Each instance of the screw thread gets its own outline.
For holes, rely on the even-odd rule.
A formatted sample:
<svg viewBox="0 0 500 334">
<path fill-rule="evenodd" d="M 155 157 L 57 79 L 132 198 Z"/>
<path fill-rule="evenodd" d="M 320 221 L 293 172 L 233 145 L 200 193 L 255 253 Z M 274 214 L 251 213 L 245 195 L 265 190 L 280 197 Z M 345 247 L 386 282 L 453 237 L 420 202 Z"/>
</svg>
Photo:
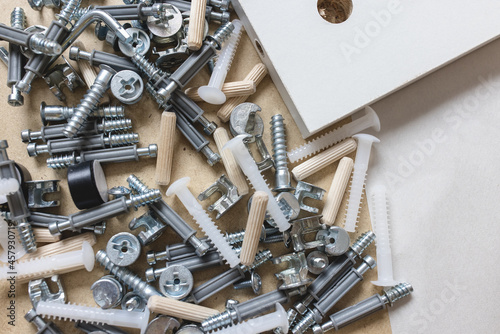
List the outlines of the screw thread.
<svg viewBox="0 0 500 334">
<path fill-rule="evenodd" d="M 117 134 L 111 135 L 107 138 L 109 138 L 109 144 L 111 147 L 120 146 L 125 146 L 131 144 L 135 144 L 139 142 L 139 135 L 136 133 L 126 133 L 122 134 Z"/>
<path fill-rule="evenodd" d="M 130 119 L 115 119 L 113 120 L 106 120 L 102 123 L 103 127 L 103 131 L 105 132 L 122 131 L 127 130 L 132 128 L 132 120 Z"/>
<path fill-rule="evenodd" d="M 146 85 L 146 90 L 151 96 L 159 106 L 160 108 L 164 108 L 166 105 L 163 99 L 161 99 L 159 95 L 155 89 L 150 82 L 147 82 Z"/>
<path fill-rule="evenodd" d="M 26 17 L 24 9 L 20 7 L 15 7 L 13 11 L 11 13 L 11 25 L 12 27 L 20 30 L 24 30 L 26 27 Z"/>
<path fill-rule="evenodd" d="M 284 241 L 284 237 L 283 234 L 277 234 L 279 235 L 275 235 L 268 237 L 267 237 L 262 241 L 265 243 L 275 243 L 282 242 Z"/>
<path fill-rule="evenodd" d="M 227 242 L 232 245 L 234 244 L 243 242 L 244 237 L 245 233 L 245 230 L 241 230 L 241 231 L 230 233 L 226 233 L 225 237 Z"/>
<path fill-rule="evenodd" d="M 210 317 L 203 321 L 201 324 L 202 329 L 205 333 L 219 328 L 235 324 L 231 316 L 231 312 L 227 309 L 226 311 Z"/>
<path fill-rule="evenodd" d="M 161 193 L 159 189 L 151 189 L 144 193 L 137 195 L 131 195 L 130 198 L 132 205 L 133 205 L 137 208 L 141 206 L 144 206 L 157 201 L 161 199 Z"/>
<path fill-rule="evenodd" d="M 351 248 L 359 257 L 363 253 L 366 248 L 374 241 L 376 237 L 374 233 L 372 231 L 368 231 L 364 233 L 352 244 Z"/>
<path fill-rule="evenodd" d="M 150 62 L 143 56 L 139 54 L 135 53 L 132 57 L 131 59 L 134 64 L 145 74 L 146 74 L 153 83 L 156 83 L 161 77 L 165 75 L 165 73 L 154 64 Z"/>
<path fill-rule="evenodd" d="M 71 165 L 76 164 L 75 154 L 67 154 L 65 155 L 53 156 L 49 158 L 46 161 L 48 169 L 49 168 L 57 169 L 61 169 L 66 168 Z"/>
<path fill-rule="evenodd" d="M 313 312 L 309 311 L 308 311 L 298 323 L 291 330 L 293 334 L 301 334 L 307 331 L 307 329 L 316 323 Z"/>
<path fill-rule="evenodd" d="M 273 255 L 272 254 L 270 250 L 261 250 L 263 251 L 259 251 L 256 255 L 254 263 L 250 266 L 249 267 L 250 270 L 253 270 L 257 268 L 263 264 L 271 259 Z"/>
<path fill-rule="evenodd" d="M 17 227 L 19 238 L 23 247 L 26 251 L 28 253 L 32 253 L 36 251 L 37 249 L 36 241 L 31 224 L 27 222 L 19 222 L 17 226 Z"/>
<path fill-rule="evenodd" d="M 212 37 L 215 42 L 220 46 L 223 42 L 227 40 L 232 33 L 234 29 L 234 25 L 230 22 L 229 22 L 222 25 L 217 29 Z"/>
<path fill-rule="evenodd" d="M 286 134 L 283 115 L 278 114 L 273 116 L 272 115 L 271 124 L 272 138 L 273 156 L 275 163 L 276 168 L 287 168 L 287 157 Z"/>
<path fill-rule="evenodd" d="M 393 303 L 403 298 L 408 296 L 413 292 L 413 288 L 411 284 L 404 282 L 395 286 L 384 292 L 384 294 L 387 298 L 390 305 L 392 306 Z"/>
<path fill-rule="evenodd" d="M 110 118 L 123 118 L 125 115 L 125 108 L 122 106 L 108 106 L 104 107 L 99 107 L 93 110 L 91 114 L 93 117 Z"/>
<path fill-rule="evenodd" d="M 80 6 L 82 0 L 67 0 L 59 14 L 56 15 L 57 19 L 65 24 L 68 24 L 72 19 L 76 12 Z"/>
<path fill-rule="evenodd" d="M 93 6 L 88 6 L 90 7 L 81 8 L 77 8 L 74 13 L 72 17 L 73 20 L 78 21 L 80 18 L 88 13 L 93 10 Z"/>
<path fill-rule="evenodd" d="M 149 191 L 150 190 L 148 186 L 134 174 L 131 174 L 127 179 L 127 181 L 129 185 L 129 187 L 135 191 L 139 194 L 145 193 Z"/>
<path fill-rule="evenodd" d="M 34 34 L 29 40 L 29 45 L 31 50 L 36 53 L 40 54 L 44 54 L 50 56 L 54 56 L 58 55 L 62 52 L 62 48 L 60 44 L 53 40 L 47 38 L 42 34 Z"/>
</svg>

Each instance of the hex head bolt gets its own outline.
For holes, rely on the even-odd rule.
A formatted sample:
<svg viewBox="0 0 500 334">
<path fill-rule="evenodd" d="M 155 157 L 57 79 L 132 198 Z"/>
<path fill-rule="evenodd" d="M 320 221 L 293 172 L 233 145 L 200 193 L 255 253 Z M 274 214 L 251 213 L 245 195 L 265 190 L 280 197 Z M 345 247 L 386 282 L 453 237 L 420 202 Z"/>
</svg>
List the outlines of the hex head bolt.
<svg viewBox="0 0 500 334">
<path fill-rule="evenodd" d="M 74 152 L 70 154 L 62 155 L 55 155 L 48 159 L 47 160 L 47 167 L 55 169 L 67 168 L 68 166 L 82 162 L 96 160 L 102 163 L 138 161 L 140 157 L 156 157 L 157 151 L 157 144 L 151 144 L 147 147 L 143 148 L 139 148 L 135 145 L 88 151 L 83 151 L 79 153 Z"/>
<path fill-rule="evenodd" d="M 221 91 L 227 99 L 235 97 L 252 95 L 256 90 L 256 86 L 254 81 L 246 80 L 241 80 L 243 81 L 225 82 L 222 87 Z M 185 90 L 185 94 L 191 99 L 196 102 L 200 102 L 204 101 L 198 93 L 199 86 L 194 87 L 190 87 Z"/>
<path fill-rule="evenodd" d="M 291 184 L 290 174 L 288 170 L 288 165 L 286 152 L 287 148 L 286 143 L 286 131 L 283 116 L 278 114 L 271 117 L 271 130 L 273 151 L 273 155 L 275 166 L 275 187 L 272 191 L 279 192 L 289 192 L 294 189 Z"/>
<path fill-rule="evenodd" d="M 189 176 L 176 181 L 170 186 L 166 192 L 167 196 L 176 195 L 186 208 L 200 227 L 218 250 L 221 255 L 232 268 L 236 266 L 240 263 L 238 256 L 232 248 L 230 244 L 226 241 L 223 235 L 212 220 L 189 190 L 187 186 L 190 180 Z"/>
<path fill-rule="evenodd" d="M 205 15 L 207 0 L 193 0 L 191 3 L 190 13 L 189 20 L 189 28 L 187 38 L 187 44 L 189 49 L 193 51 L 199 50 L 202 45 L 204 32 L 205 19 Z"/>
<path fill-rule="evenodd" d="M 292 163 L 298 161 L 316 153 L 358 133 L 367 129 L 372 128 L 376 131 L 380 131 L 380 121 L 377 114 L 370 106 L 365 107 L 364 115 L 350 123 L 346 124 L 312 140 L 292 150 L 287 154 Z"/>
<path fill-rule="evenodd" d="M 157 296 L 153 296 L 148 299 L 147 306 L 151 312 L 170 316 L 178 318 L 185 320 L 196 322 L 200 322 L 209 317 L 219 312 L 215 309 L 202 306 L 165 297 Z"/>
<path fill-rule="evenodd" d="M 351 153 L 356 150 L 357 144 L 355 140 L 351 138 L 349 138 L 341 142 L 315 156 L 309 159 L 298 165 L 292 169 L 292 174 L 296 180 L 302 180 L 317 172 L 331 164 L 337 161 L 346 155 Z"/>
<path fill-rule="evenodd" d="M 254 262 L 260 238 L 269 198 L 267 194 L 261 191 L 256 191 L 253 196 L 245 231 L 240 258 L 242 264 L 248 266 Z"/>
<path fill-rule="evenodd" d="M 228 122 L 231 114 L 234 108 L 240 104 L 246 101 L 251 94 L 229 98 L 222 107 L 218 110 L 217 115 L 222 122 Z M 268 71 L 266 67 L 263 63 L 258 63 L 260 64 L 255 65 L 252 69 L 244 79 L 244 81 L 253 81 L 256 88 L 266 75 L 267 75 Z"/>
<path fill-rule="evenodd" d="M 17 82 L 22 79 L 23 66 L 24 58 L 21 52 L 20 46 L 13 44 L 9 44 L 8 73 L 7 84 L 11 89 L 11 93 L 8 97 L 8 104 L 14 107 L 24 105 L 24 98 L 19 90 L 16 86 Z M 11 14 L 11 26 L 16 29 L 23 30 L 26 28 L 26 16 L 24 10 L 20 7 L 15 7 Z"/>
<path fill-rule="evenodd" d="M 197 255 L 200 256 L 204 255 L 210 248 L 206 241 L 202 241 L 196 237 L 196 231 L 183 220 L 163 199 L 151 204 L 150 207 L 161 220 L 168 225 L 183 239 L 185 243 L 189 242 L 194 248 Z M 146 193 L 149 189 L 139 178 L 132 174 L 126 179 L 130 187 L 139 193 Z"/>
<path fill-rule="evenodd" d="M 65 121 L 71 118 L 75 111 L 76 107 L 68 107 L 64 106 L 48 105 L 43 101 L 40 106 L 40 114 L 43 124 L 47 125 L 48 122 L 52 122 Z M 125 108 L 122 106 L 99 106 L 92 111 L 89 115 L 89 118 L 121 119 L 125 117 Z"/>
<path fill-rule="evenodd" d="M 376 247 L 377 261 L 378 265 L 377 267 L 378 277 L 377 281 L 371 281 L 372 284 L 385 287 L 397 285 L 398 281 L 394 280 L 393 275 L 393 268 L 390 235 L 390 229 L 388 209 L 388 203 L 385 186 L 381 185 L 377 185 L 373 187 L 372 186 L 369 197 L 369 210 L 374 231 L 377 236 Z"/>
<path fill-rule="evenodd" d="M 63 132 L 66 137 L 73 138 L 87 120 L 93 109 L 95 109 L 99 103 L 100 100 L 109 87 L 112 78 L 116 72 L 115 70 L 105 65 L 101 65 L 99 73 L 80 103 L 76 108 L 75 112 L 70 119 Z"/>
<path fill-rule="evenodd" d="M 150 204 L 161 199 L 161 192 L 157 189 L 153 189 L 143 194 L 137 195 L 131 195 L 129 199 L 122 197 L 112 200 L 90 209 L 84 210 L 68 216 L 68 220 L 54 222 L 50 223 L 48 227 L 50 232 L 55 235 L 56 235 L 66 230 L 79 231 L 84 227 L 92 225 L 104 220 L 108 219 L 129 211 L 132 207 L 136 208 Z"/>
<path fill-rule="evenodd" d="M 376 264 L 375 260 L 370 256 L 368 255 L 363 258 L 363 262 L 356 268 L 351 268 L 341 279 L 338 283 L 325 293 L 321 297 L 314 305 L 313 309 L 306 312 L 301 320 L 293 327 L 292 332 L 294 334 L 301 334 L 308 330 L 308 328 L 317 323 L 320 323 L 324 317 L 332 307 L 356 285 L 363 280 L 363 275 L 370 269 L 375 268 Z"/>
<path fill-rule="evenodd" d="M 376 294 L 354 305 L 330 315 L 330 320 L 320 325 L 316 325 L 312 327 L 313 334 L 322 334 L 332 329 L 338 330 L 378 311 L 386 309 L 387 305 L 392 307 L 394 303 L 401 299 L 408 297 L 413 291 L 413 287 L 408 283 L 401 283 L 385 291 L 384 291 L 382 295 Z"/>
<path fill-rule="evenodd" d="M 357 140 L 358 144 L 355 160 L 354 167 L 349 194 L 348 204 L 345 219 L 345 230 L 349 232 L 355 232 L 358 220 L 361 203 L 367 172 L 371 150 L 373 143 L 380 143 L 379 139 L 371 135 L 365 134 L 359 134 L 352 137 Z"/>
<path fill-rule="evenodd" d="M 222 90 L 223 85 L 237 49 L 243 32 L 243 28 L 242 23 L 238 20 L 233 20 L 232 22 L 234 29 L 231 35 L 226 42 L 219 55 L 217 61 L 210 78 L 208 85 L 200 87 L 197 92 L 200 97 L 207 103 L 219 105 L 225 103 L 226 97 Z M 188 39 L 189 37 L 189 30 L 188 32 Z"/>
<path fill-rule="evenodd" d="M 220 127 L 215 130 L 214 135 L 214 139 L 221 156 L 224 166 L 228 176 L 231 181 L 237 188 L 240 195 L 245 195 L 249 193 L 249 188 L 245 177 L 243 173 L 237 163 L 233 155 L 230 150 L 224 150 L 223 148 L 225 144 L 229 141 L 229 136 L 226 129 Z"/>
<path fill-rule="evenodd" d="M 175 113 L 164 111 L 161 116 L 160 131 L 160 139 L 158 143 L 158 154 L 155 173 L 155 182 L 159 185 L 168 185 L 170 182 L 171 174 L 173 163 L 173 158 L 175 142 L 175 137 L 176 117 Z"/>
<path fill-rule="evenodd" d="M 238 135 L 224 145 L 223 149 L 229 149 L 232 153 L 236 161 L 256 191 L 262 191 L 267 194 L 271 200 L 268 201 L 267 210 L 281 232 L 286 231 L 291 226 L 275 200 L 272 200 L 274 197 L 267 184 L 260 172 L 255 162 L 243 141 L 248 136 L 244 135 Z"/>
<path fill-rule="evenodd" d="M 38 331 L 37 333 L 44 334 L 63 334 L 63 333 L 53 322 L 49 322 L 47 323 L 36 313 L 35 309 L 31 309 L 24 317 L 28 322 L 32 323 L 37 327 Z"/>
<path fill-rule="evenodd" d="M 44 317 L 52 318 L 68 319 L 74 321 L 81 321 L 90 323 L 105 324 L 113 325 L 131 328 L 138 328 L 141 330 L 141 334 L 144 334 L 148 325 L 150 313 L 148 308 L 141 312 L 130 312 L 125 310 L 115 309 L 108 309 L 104 310 L 100 308 L 73 304 L 51 303 L 52 302 L 39 301 L 37 308 L 37 312 Z"/>
<path fill-rule="evenodd" d="M 332 181 L 325 203 L 322 213 L 322 217 L 321 219 L 323 223 L 329 226 L 333 225 L 337 216 L 343 197 L 346 191 L 349 180 L 351 176 L 354 163 L 352 159 L 347 157 L 343 157 L 340 161 Z"/>
<path fill-rule="evenodd" d="M 26 261 L 19 262 L 15 264 L 15 269 L 17 273 L 16 282 L 21 283 L 25 283 L 33 279 L 43 278 L 65 273 L 71 272 L 85 268 L 89 273 L 94 268 L 94 253 L 92 247 L 88 242 L 83 242 L 81 250 L 72 251 L 54 255 L 36 258 L 32 258 Z M 3 279 L 7 279 L 7 267 L 4 267 L 0 275 Z"/>
<path fill-rule="evenodd" d="M 256 334 L 268 331 L 280 326 L 284 333 L 288 332 L 288 318 L 286 312 L 281 304 L 277 303 L 276 306 L 276 311 L 272 313 L 234 325 L 228 327 L 223 329 L 217 330 L 213 333 L 222 333 L 226 334 L 233 333 L 252 334 Z"/>
</svg>

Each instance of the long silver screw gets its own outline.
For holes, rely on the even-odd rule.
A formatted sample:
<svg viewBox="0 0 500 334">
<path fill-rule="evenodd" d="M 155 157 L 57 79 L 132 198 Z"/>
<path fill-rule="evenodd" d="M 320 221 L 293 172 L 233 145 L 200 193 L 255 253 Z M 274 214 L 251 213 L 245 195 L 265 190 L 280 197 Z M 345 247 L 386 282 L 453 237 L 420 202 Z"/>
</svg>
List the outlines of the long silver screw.
<svg viewBox="0 0 500 334">
<path fill-rule="evenodd" d="M 56 15 L 57 19 L 61 22 L 65 24 L 66 24 L 70 23 L 77 11 L 81 4 L 81 0 L 67 0 L 59 14 Z"/>
<path fill-rule="evenodd" d="M 100 70 L 94 82 L 81 101 L 68 123 L 63 132 L 66 137 L 73 138 L 82 127 L 84 123 L 92 112 L 97 106 L 103 95 L 110 86 L 110 82 L 116 71 L 110 67 L 105 65 L 101 65 Z"/>
<path fill-rule="evenodd" d="M 276 115 L 272 116 L 271 123 L 272 142 L 273 152 L 273 156 L 275 163 L 275 187 L 272 191 L 279 192 L 289 192 L 294 189 L 291 185 L 291 180 L 288 168 L 287 154 L 286 137 L 286 131 L 283 117 L 280 113 Z"/>
<path fill-rule="evenodd" d="M 23 58 L 20 47 L 19 45 L 9 44 L 8 69 L 8 75 L 7 82 L 8 86 L 11 86 L 11 93 L 8 97 L 8 104 L 15 107 L 24 105 L 24 98 L 20 90 L 16 86 L 17 82 L 22 79 Z M 16 29 L 23 30 L 26 28 L 26 16 L 23 8 L 19 7 L 15 7 L 11 14 L 11 26 Z"/>
<path fill-rule="evenodd" d="M 24 30 L 26 27 L 26 17 L 24 9 L 20 7 L 15 7 L 13 11 L 11 13 L 11 25 L 12 27 L 20 30 Z"/>
</svg>

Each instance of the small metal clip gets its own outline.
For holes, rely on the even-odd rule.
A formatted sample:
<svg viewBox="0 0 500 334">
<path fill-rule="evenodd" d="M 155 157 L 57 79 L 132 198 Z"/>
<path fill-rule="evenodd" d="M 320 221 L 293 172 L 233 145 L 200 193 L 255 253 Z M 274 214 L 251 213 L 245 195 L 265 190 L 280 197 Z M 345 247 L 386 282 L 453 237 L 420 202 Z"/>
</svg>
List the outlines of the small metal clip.
<svg viewBox="0 0 500 334">
<path fill-rule="evenodd" d="M 215 192 L 219 192 L 221 196 L 217 201 L 208 207 L 208 211 L 212 212 L 214 210 L 218 212 L 216 218 L 218 219 L 228 210 L 242 198 L 238 193 L 237 187 L 223 174 L 218 180 L 198 196 L 198 200 L 203 201 L 212 196 Z"/>
<path fill-rule="evenodd" d="M 319 209 L 304 204 L 304 198 L 311 198 L 317 200 L 322 200 L 324 195 L 326 191 L 323 189 L 314 185 L 302 181 L 298 181 L 295 192 L 295 196 L 299 202 L 301 209 L 315 214 L 319 212 Z"/>
<path fill-rule="evenodd" d="M 288 231 L 285 232 L 285 239 L 286 239 L 293 244 L 294 251 L 296 252 L 323 246 L 325 245 L 327 241 L 323 239 L 306 242 L 304 235 L 311 233 L 315 233 L 322 230 L 326 228 L 326 226 L 320 222 L 321 215 L 299 219 L 292 222 L 292 228 Z"/>
<path fill-rule="evenodd" d="M 56 283 L 58 289 L 55 293 L 51 292 L 45 279 L 41 279 L 31 280 L 28 284 L 28 293 L 32 304 L 35 310 L 39 301 L 51 302 L 64 303 L 66 302 L 66 296 L 61 282 L 58 275 L 55 275 L 50 278 L 51 281 Z"/>
<path fill-rule="evenodd" d="M 139 217 L 133 219 L 129 224 L 129 229 L 134 230 L 140 227 L 144 227 L 146 231 L 141 231 L 137 236 L 142 245 L 146 245 L 151 243 L 159 237 L 167 227 L 167 225 L 158 220 L 154 215 L 153 211 L 148 211 L 148 212 Z"/>
<path fill-rule="evenodd" d="M 308 269 L 306 257 L 304 252 L 300 252 L 298 253 L 293 253 L 284 255 L 279 257 L 272 260 L 274 264 L 286 262 L 288 263 L 288 269 L 284 270 L 279 273 L 275 274 L 277 278 L 283 281 L 282 285 L 277 289 L 284 290 L 291 289 L 305 285 L 312 281 L 312 279 L 308 277 Z"/>
<path fill-rule="evenodd" d="M 58 200 L 46 201 L 44 199 L 44 195 L 48 193 L 54 193 L 60 191 L 59 182 L 61 180 L 38 180 L 36 181 L 26 181 L 28 196 L 28 206 L 30 209 L 39 208 L 57 207 L 61 204 Z"/>
</svg>

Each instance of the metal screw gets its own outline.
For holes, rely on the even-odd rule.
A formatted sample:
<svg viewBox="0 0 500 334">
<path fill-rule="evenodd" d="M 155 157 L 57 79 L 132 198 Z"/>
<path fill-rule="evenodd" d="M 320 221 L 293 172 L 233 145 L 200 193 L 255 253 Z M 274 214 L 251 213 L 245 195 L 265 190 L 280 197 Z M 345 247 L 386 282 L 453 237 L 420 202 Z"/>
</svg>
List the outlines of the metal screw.
<svg viewBox="0 0 500 334">
<path fill-rule="evenodd" d="M 248 288 L 252 288 L 253 292 L 258 295 L 261 292 L 262 282 L 261 278 L 259 274 L 253 271 L 252 271 L 250 280 L 245 281 L 234 284 L 233 285 L 234 289 L 238 290 Z"/>
<path fill-rule="evenodd" d="M 102 277 L 92 284 L 91 288 L 95 303 L 103 309 L 107 309 L 112 308 L 120 304 L 124 294 L 124 289 L 123 285 L 119 282 L 111 275 L 107 275 Z"/>
<path fill-rule="evenodd" d="M 72 117 L 76 110 L 76 107 L 57 106 L 53 105 L 48 105 L 43 101 L 40 106 L 40 115 L 43 123 L 45 126 L 47 122 L 54 121 L 64 121 Z M 97 118 L 116 119 L 124 118 L 125 114 L 125 108 L 122 106 L 101 106 L 94 109 L 89 115 L 89 117 Z"/>
<path fill-rule="evenodd" d="M 66 137 L 73 138 L 92 112 L 97 106 L 104 93 L 109 87 L 111 79 L 116 72 L 110 67 L 105 65 L 101 65 L 100 70 L 93 84 L 87 92 L 76 108 L 76 112 L 72 116 L 63 132 Z"/>
<path fill-rule="evenodd" d="M 35 309 L 31 309 L 25 316 L 25 318 L 28 322 L 32 322 L 37 328 L 39 330 L 38 333 L 49 334 L 63 334 L 61 330 L 53 323 L 52 322 L 46 323 L 41 317 L 37 315 Z"/>
<path fill-rule="evenodd" d="M 273 155 L 275 166 L 275 187 L 272 191 L 281 192 L 289 192 L 294 189 L 291 185 L 291 180 L 289 170 L 288 170 L 286 138 L 286 132 L 283 115 L 278 114 L 273 116 L 272 115 L 271 124 Z"/>
<path fill-rule="evenodd" d="M 37 54 L 41 54 L 49 56 L 55 56 L 59 55 L 62 51 L 61 45 L 55 41 L 51 40 L 47 38 L 42 34 L 34 34 L 29 41 L 29 46 L 30 50 Z"/>
</svg>

